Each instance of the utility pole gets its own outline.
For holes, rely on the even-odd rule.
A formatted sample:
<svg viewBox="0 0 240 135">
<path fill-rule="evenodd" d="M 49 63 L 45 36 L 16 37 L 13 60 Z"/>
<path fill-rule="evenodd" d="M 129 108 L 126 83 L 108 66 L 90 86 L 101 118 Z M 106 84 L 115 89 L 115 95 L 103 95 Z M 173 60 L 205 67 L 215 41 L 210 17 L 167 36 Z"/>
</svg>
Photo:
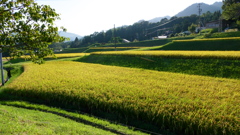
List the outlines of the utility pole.
<svg viewBox="0 0 240 135">
<path fill-rule="evenodd" d="M 2 86 L 4 86 L 5 81 L 4 80 L 4 76 L 3 67 L 2 54 L 2 48 L 0 51 L 1 51 L 0 54 L 0 62 L 1 70 L 1 74 Z"/>
<path fill-rule="evenodd" d="M 113 38 L 114 36 L 114 42 L 115 50 L 116 52 L 116 40 L 115 27 L 115 23 L 114 25 L 114 30 L 113 34 L 114 32 L 113 36 L 114 34 Z"/>
<path fill-rule="evenodd" d="M 222 20 L 223 21 L 221 17 L 219 19 L 219 27 L 218 31 L 221 32 L 222 32 L 222 24 L 223 26 L 222 22 L 223 24 Z"/>
<path fill-rule="evenodd" d="M 197 7 L 198 7 L 199 19 L 199 27 L 201 27 L 201 14 L 202 10 L 201 7 L 202 3 L 199 3 Z"/>
</svg>

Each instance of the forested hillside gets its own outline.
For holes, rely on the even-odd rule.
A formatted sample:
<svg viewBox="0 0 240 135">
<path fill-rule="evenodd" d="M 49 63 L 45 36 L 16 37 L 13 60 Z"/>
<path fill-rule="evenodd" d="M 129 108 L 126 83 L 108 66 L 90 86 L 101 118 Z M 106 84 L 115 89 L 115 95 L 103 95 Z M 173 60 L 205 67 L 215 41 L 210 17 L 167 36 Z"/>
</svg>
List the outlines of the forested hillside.
<svg viewBox="0 0 240 135">
<path fill-rule="evenodd" d="M 54 44 L 53 48 L 54 47 L 59 46 L 63 48 L 72 47 L 70 48 L 86 47 L 90 45 L 96 44 L 99 45 L 108 43 L 112 43 L 116 42 L 117 43 L 122 42 L 122 39 L 126 39 L 132 42 L 137 41 L 149 40 L 150 39 L 159 35 L 165 35 L 172 36 L 170 37 L 176 36 L 180 33 L 188 30 L 188 27 L 192 24 L 198 24 L 199 20 L 199 16 L 195 14 L 192 14 L 194 15 L 183 17 L 176 17 L 176 16 L 169 18 L 171 19 L 164 18 L 160 21 L 156 23 L 152 23 L 143 20 L 132 25 L 128 26 L 124 26 L 110 29 L 106 31 L 96 32 L 90 35 L 85 36 L 81 39 L 76 38 L 75 41 L 71 42 L 67 42 L 59 44 Z M 201 15 L 201 19 L 204 25 L 208 22 L 218 20 L 221 15 L 221 11 L 217 11 L 213 13 L 209 12 L 204 13 Z M 116 38 L 113 37 L 115 36 Z"/>
</svg>

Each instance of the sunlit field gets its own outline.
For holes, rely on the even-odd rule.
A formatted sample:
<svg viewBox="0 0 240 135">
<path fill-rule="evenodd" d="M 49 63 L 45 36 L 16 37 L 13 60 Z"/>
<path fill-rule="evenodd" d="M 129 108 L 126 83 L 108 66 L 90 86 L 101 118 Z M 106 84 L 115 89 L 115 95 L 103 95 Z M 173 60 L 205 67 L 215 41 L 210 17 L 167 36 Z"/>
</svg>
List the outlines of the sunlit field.
<svg viewBox="0 0 240 135">
<path fill-rule="evenodd" d="M 47 62 L 43 65 L 29 64 L 24 64 L 25 72 L 6 87 L 8 93 L 10 94 L 37 100 L 47 103 L 57 103 L 66 106 L 70 106 L 74 108 L 86 108 L 89 110 L 94 110 L 96 109 L 117 114 L 127 120 L 131 118 L 149 122 L 158 126 L 162 129 L 169 129 L 177 133 L 192 134 L 239 134 L 240 129 L 239 125 L 240 119 L 240 80 L 218 78 L 174 73 L 160 72 L 148 70 L 109 66 L 66 61 L 59 61 L 57 62 Z"/>
<path fill-rule="evenodd" d="M 62 54 L 56 54 L 54 55 L 58 58 L 64 58 L 75 57 L 79 57 L 89 55 L 89 53 L 64 53 Z M 50 57 L 49 57 L 47 58 L 52 58 Z"/>
</svg>

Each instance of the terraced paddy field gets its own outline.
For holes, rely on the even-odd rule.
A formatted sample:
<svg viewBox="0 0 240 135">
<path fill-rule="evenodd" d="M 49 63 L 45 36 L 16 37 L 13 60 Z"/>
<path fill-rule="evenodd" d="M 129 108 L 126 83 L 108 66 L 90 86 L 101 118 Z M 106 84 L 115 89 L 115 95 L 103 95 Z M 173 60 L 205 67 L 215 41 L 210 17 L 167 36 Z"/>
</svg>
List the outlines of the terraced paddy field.
<svg viewBox="0 0 240 135">
<path fill-rule="evenodd" d="M 201 75 L 208 76 L 225 78 L 240 79 L 240 51 L 117 51 L 119 52 L 113 51 L 108 52 L 94 52 L 89 55 L 82 58 L 75 60 L 80 62 L 101 64 L 106 65 L 119 66 L 139 68 L 144 69 L 148 69 L 158 71 L 163 71 L 168 72 L 188 74 L 195 75 Z"/>
<path fill-rule="evenodd" d="M 107 51 L 105 52 L 93 52 L 90 54 L 105 55 L 121 55 L 138 56 L 155 56 L 159 57 L 176 58 L 193 58 L 210 59 L 208 58 L 215 59 L 234 59 L 239 60 L 240 58 L 240 51 Z"/>
<path fill-rule="evenodd" d="M 183 40 L 173 40 L 173 41 L 168 43 L 163 46 L 159 46 L 157 49 L 157 47 L 149 48 L 151 50 L 177 50 L 182 51 L 186 50 L 193 51 L 230 51 L 239 51 L 240 49 L 240 38 L 238 37 L 229 37 L 225 38 L 217 38 L 201 39 Z"/>
<path fill-rule="evenodd" d="M 24 73 L 7 86 L 5 88 L 4 92 L 16 96 L 39 101 L 48 104 L 57 104 L 66 108 L 70 108 L 78 110 L 86 110 L 90 112 L 96 110 L 115 114 L 119 119 L 123 119 L 127 122 L 134 119 L 150 123 L 159 127 L 159 129 L 167 129 L 179 134 L 236 134 L 240 134 L 240 111 L 240 80 L 202 76 L 163 72 L 141 69 L 129 68 L 77 62 L 67 61 L 46 62 L 44 65 L 29 64 L 24 64 Z"/>
<path fill-rule="evenodd" d="M 235 33 L 219 33 L 208 35 L 209 39 L 193 39 L 195 36 L 129 43 L 96 47 L 69 48 L 60 53 L 56 54 L 57 60 L 49 56 L 46 60 L 52 60 L 42 65 L 31 64 L 23 59 L 8 62 L 4 67 L 9 67 L 13 66 L 12 74 L 14 75 L 6 85 L 0 89 L 0 133 L 11 134 L 65 134 L 69 133 L 78 134 L 145 134 L 147 129 L 147 134 L 188 135 L 240 135 L 240 56 L 239 47 L 240 43 L 239 32 Z M 90 115 L 95 115 L 103 117 L 114 121 L 98 120 Z M 25 71 L 16 79 L 18 71 Z M 125 124 L 126 126 L 115 125 L 115 123 Z M 82 115 L 81 112 L 87 112 L 87 115 Z M 206 36 L 200 36 L 196 38 L 202 38 Z M 140 130 L 144 132 L 136 131 L 132 130 Z"/>
</svg>

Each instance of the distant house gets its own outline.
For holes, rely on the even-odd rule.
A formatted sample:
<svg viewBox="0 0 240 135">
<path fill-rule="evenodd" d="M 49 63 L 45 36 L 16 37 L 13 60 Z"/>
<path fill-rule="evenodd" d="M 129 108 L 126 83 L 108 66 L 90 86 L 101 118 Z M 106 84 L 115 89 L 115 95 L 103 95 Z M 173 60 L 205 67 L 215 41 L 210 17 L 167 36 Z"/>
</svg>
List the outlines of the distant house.
<svg viewBox="0 0 240 135">
<path fill-rule="evenodd" d="M 192 33 L 189 31 L 185 31 L 181 32 L 181 34 L 190 35 Z"/>
<path fill-rule="evenodd" d="M 157 37 L 153 37 L 152 40 L 159 39 L 164 39 L 168 37 L 166 36 L 159 36 Z"/>
<path fill-rule="evenodd" d="M 63 50 L 61 49 L 55 49 L 54 52 L 61 52 Z"/>
<path fill-rule="evenodd" d="M 214 21 L 206 23 L 206 26 L 204 27 L 209 28 L 219 28 L 220 24 L 219 25 L 219 21 Z"/>
<path fill-rule="evenodd" d="M 123 43 L 130 43 L 130 41 L 126 39 L 123 39 Z"/>
<path fill-rule="evenodd" d="M 169 30 L 167 31 L 165 31 L 165 35 L 169 35 L 168 36 L 174 32 Z"/>
</svg>

